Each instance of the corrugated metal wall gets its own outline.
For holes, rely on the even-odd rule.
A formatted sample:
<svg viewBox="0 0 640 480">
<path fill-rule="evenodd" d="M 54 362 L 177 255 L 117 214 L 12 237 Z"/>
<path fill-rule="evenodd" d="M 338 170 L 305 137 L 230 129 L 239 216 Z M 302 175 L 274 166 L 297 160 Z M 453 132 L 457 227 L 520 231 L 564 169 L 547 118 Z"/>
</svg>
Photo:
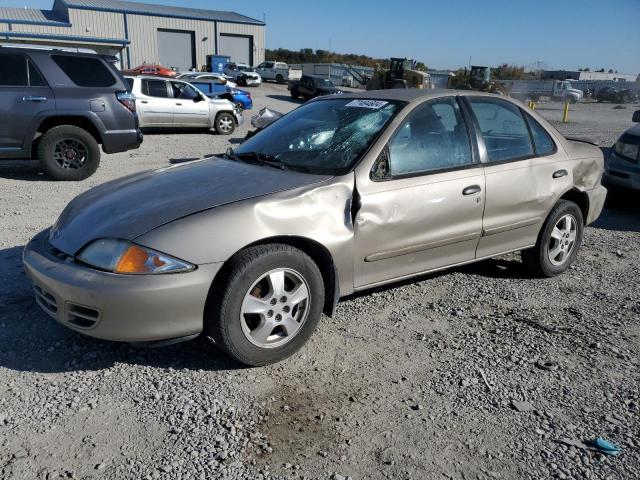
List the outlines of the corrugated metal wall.
<svg viewBox="0 0 640 480">
<path fill-rule="evenodd" d="M 218 35 L 224 33 L 240 35 L 248 35 L 253 36 L 253 40 L 254 44 L 253 49 L 253 62 L 255 66 L 264 61 L 265 57 L 265 27 L 259 25 L 241 24 L 237 24 L 218 22 Z"/>
<path fill-rule="evenodd" d="M 110 12 L 98 12 L 82 10 L 69 9 L 71 27 L 65 27 L 34 25 L 12 24 L 12 31 L 39 34 L 48 34 L 102 38 L 121 39 L 125 39 L 124 24 L 122 14 Z"/>
<path fill-rule="evenodd" d="M 128 29 L 130 63 L 131 67 L 145 63 L 158 63 L 158 29 L 182 30 L 195 33 L 195 51 L 198 66 L 206 64 L 206 56 L 215 54 L 216 40 L 214 21 L 184 19 L 146 15 L 126 14 Z M 17 32 L 101 38 L 108 39 L 126 39 L 124 14 L 109 12 L 69 9 L 71 27 L 12 24 L 11 30 Z M 223 33 L 253 36 L 253 55 L 254 65 L 264 61 L 265 49 L 265 26 L 217 22 L 218 36 Z M 8 31 L 10 26 L 6 23 L 0 23 L 0 30 Z M 126 52 L 123 56 L 126 67 Z"/>
<path fill-rule="evenodd" d="M 196 58 L 198 65 L 205 65 L 207 54 L 215 54 L 215 39 L 214 22 L 208 21 L 192 20 L 127 14 L 130 44 L 131 67 L 145 63 L 159 63 L 158 52 L 158 42 L 157 29 L 165 29 L 195 32 L 195 44 Z"/>
</svg>

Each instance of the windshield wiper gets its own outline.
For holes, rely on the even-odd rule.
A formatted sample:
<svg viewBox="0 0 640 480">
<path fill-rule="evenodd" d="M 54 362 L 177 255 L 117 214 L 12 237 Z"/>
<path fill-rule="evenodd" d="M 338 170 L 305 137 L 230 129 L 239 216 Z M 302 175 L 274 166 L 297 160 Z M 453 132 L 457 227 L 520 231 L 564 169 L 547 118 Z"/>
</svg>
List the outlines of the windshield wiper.
<svg viewBox="0 0 640 480">
<path fill-rule="evenodd" d="M 258 152 L 247 152 L 235 153 L 231 147 L 229 147 L 223 156 L 232 160 L 237 160 L 268 165 L 282 170 L 286 169 L 286 167 L 277 156 Z"/>
</svg>

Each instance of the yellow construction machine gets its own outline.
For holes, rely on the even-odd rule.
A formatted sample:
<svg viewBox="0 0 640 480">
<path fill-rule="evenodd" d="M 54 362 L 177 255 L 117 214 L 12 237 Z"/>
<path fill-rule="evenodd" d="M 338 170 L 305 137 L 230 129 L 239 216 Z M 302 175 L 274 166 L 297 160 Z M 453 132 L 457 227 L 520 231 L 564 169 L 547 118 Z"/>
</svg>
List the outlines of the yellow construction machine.
<svg viewBox="0 0 640 480">
<path fill-rule="evenodd" d="M 366 90 L 373 90 L 403 88 L 430 88 L 430 76 L 427 72 L 421 71 L 416 69 L 416 61 L 411 59 L 403 58 L 390 58 L 390 69 L 385 69 L 377 68 L 372 77 L 366 82 Z"/>
</svg>

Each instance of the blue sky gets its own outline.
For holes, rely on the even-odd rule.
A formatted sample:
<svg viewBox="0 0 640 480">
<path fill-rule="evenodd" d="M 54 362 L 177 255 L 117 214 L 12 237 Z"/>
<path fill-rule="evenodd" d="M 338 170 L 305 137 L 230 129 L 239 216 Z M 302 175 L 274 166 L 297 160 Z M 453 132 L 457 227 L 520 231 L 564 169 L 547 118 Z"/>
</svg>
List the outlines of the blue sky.
<svg viewBox="0 0 640 480">
<path fill-rule="evenodd" d="M 393 0 L 389 1 L 373 0 L 364 1 L 334 0 L 154 0 L 145 3 L 168 4 L 190 7 L 233 11 L 267 21 L 267 47 L 329 49 L 344 53 L 361 53 L 382 58 L 391 56 L 412 57 L 424 62 L 431 68 L 453 68 L 468 64 L 470 55 L 473 63 L 491 66 L 506 62 L 525 66 L 537 61 L 544 62 L 548 68 L 574 69 L 581 67 L 614 69 L 624 73 L 640 74 L 640 0 L 456 0 Z M 51 7 L 53 0 L 0 0 L 0 5 L 47 9 Z"/>
</svg>

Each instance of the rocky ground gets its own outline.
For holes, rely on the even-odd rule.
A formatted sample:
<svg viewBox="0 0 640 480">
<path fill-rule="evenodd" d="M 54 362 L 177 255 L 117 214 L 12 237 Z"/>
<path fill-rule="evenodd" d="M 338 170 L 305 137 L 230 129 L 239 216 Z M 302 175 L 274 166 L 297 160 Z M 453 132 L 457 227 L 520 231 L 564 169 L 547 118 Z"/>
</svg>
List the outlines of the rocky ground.
<svg viewBox="0 0 640 480">
<path fill-rule="evenodd" d="M 334 318 L 324 318 L 318 331 L 301 353 L 278 365 L 248 370 L 228 360 L 205 339 L 159 349 L 142 349 L 84 338 L 54 323 L 35 306 L 20 263 L 21 249 L 32 235 L 51 224 L 68 201 L 80 192 L 114 177 L 223 151 L 230 139 L 202 133 L 148 134 L 140 150 L 106 157 L 96 176 L 81 183 L 54 183 L 41 176 L 34 163 L 0 162 L 0 479 L 223 479 L 230 478 L 409 479 L 638 479 L 640 462 L 640 197 L 613 195 L 598 223 L 586 229 L 584 246 L 575 266 L 564 276 L 548 280 L 533 279 L 516 256 L 509 256 L 387 287 L 342 301 Z M 539 104 L 539 111 L 568 135 L 589 136 L 607 148 L 629 124 L 633 109 L 594 104 L 572 106 L 571 124 L 559 125 L 560 105 Z M 267 85 L 252 90 L 258 108 L 267 104 L 283 111 L 294 107 L 281 86 Z M 608 456 L 591 449 L 588 443 L 601 435 L 620 447 L 619 456 Z M 230 141 L 245 135 L 246 125 Z"/>
</svg>

